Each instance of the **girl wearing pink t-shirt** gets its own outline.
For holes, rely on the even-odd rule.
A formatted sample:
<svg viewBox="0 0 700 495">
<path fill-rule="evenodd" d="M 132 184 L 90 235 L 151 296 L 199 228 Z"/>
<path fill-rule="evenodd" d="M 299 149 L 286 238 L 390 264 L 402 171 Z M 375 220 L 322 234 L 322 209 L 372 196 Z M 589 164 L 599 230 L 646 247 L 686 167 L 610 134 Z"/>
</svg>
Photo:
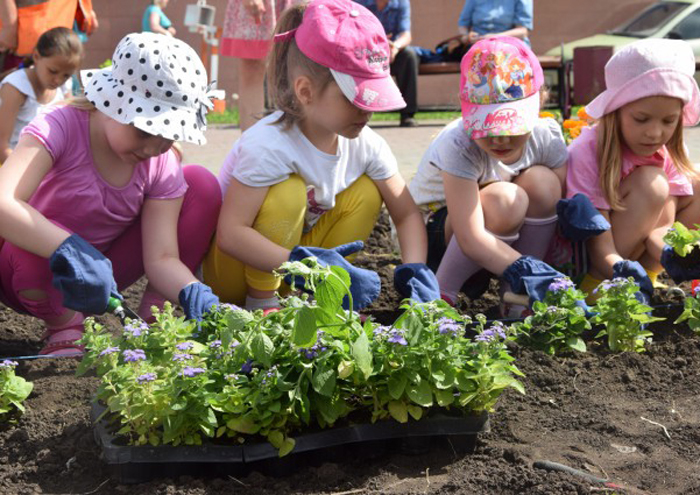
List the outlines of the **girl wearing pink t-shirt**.
<svg viewBox="0 0 700 495">
<path fill-rule="evenodd" d="M 111 68 L 81 72 L 86 95 L 36 118 L 25 128 L 14 152 L 0 170 L 0 236 L 5 240 L 0 251 L 0 298 L 11 308 L 44 319 L 46 326 L 44 354 L 75 355 L 83 351 L 75 341 L 82 337 L 84 315 L 105 313 L 109 297 L 120 297 L 119 292 L 146 274 L 149 282 L 138 312 L 142 318 L 151 319 L 150 306 L 179 299 L 188 317 L 197 319 L 219 301 L 207 286 L 198 282 L 192 271 L 200 264 L 215 229 L 221 201 L 217 178 L 200 166 L 180 167 L 179 158 L 170 147 L 179 139 L 203 145 L 207 109 L 212 106 L 205 69 L 194 51 L 180 40 L 153 33 L 128 34 L 117 46 Z"/>
<path fill-rule="evenodd" d="M 638 283 L 643 294 L 649 297 L 661 268 L 662 237 L 675 220 L 691 225 L 700 221 L 700 200 L 693 187 L 697 174 L 687 155 L 683 140 L 683 125 L 696 125 L 700 117 L 700 94 L 694 78 L 695 61 L 691 47 L 681 40 L 650 39 L 632 43 L 616 53 L 605 67 L 607 89 L 586 107 L 586 112 L 599 121 L 593 128 L 585 130 L 569 149 L 567 184 L 567 196 L 572 197 L 578 193 L 583 193 L 611 224 L 610 230 L 587 241 L 591 267 L 580 287 L 589 294 L 589 303 L 595 299 L 593 292 L 602 279 L 632 276 Z"/>
</svg>

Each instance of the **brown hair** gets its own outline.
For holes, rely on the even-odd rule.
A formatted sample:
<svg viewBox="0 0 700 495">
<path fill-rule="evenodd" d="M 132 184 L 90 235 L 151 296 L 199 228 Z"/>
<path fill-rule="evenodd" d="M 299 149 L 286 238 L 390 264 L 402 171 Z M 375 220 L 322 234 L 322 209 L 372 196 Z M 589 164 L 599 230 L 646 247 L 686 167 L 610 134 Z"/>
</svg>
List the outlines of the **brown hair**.
<svg viewBox="0 0 700 495">
<path fill-rule="evenodd" d="M 56 27 L 45 32 L 40 36 L 35 47 L 35 52 L 42 57 L 51 57 L 55 55 L 61 55 L 67 57 L 77 57 L 82 60 L 84 52 L 82 43 L 77 35 L 70 29 L 63 27 Z M 28 68 L 35 64 L 32 55 L 24 58 L 20 67 L 11 69 L 0 74 L 0 80 L 4 79 L 6 76 L 20 68 Z"/>
<path fill-rule="evenodd" d="M 322 93 L 333 79 L 329 69 L 313 61 L 303 54 L 298 47 L 293 37 L 285 41 L 274 42 L 267 61 L 267 79 L 269 83 L 269 94 L 274 107 L 282 111 L 282 116 L 274 123 L 283 123 L 286 129 L 304 118 L 303 110 L 294 90 L 294 80 L 300 76 L 308 76 Z M 306 7 L 306 2 L 289 8 L 281 15 L 275 30 L 275 34 L 285 33 L 300 27 Z"/>
<path fill-rule="evenodd" d="M 622 162 L 622 144 L 624 140 L 622 135 L 619 115 L 620 109 L 605 115 L 597 122 L 597 157 L 600 180 L 599 185 L 608 203 L 613 210 L 625 210 L 624 205 L 618 195 L 618 189 L 621 180 Z M 689 178 L 698 178 L 698 173 L 687 155 L 683 141 L 683 118 L 681 114 L 676 127 L 666 146 L 671 159 L 677 171 Z"/>
</svg>

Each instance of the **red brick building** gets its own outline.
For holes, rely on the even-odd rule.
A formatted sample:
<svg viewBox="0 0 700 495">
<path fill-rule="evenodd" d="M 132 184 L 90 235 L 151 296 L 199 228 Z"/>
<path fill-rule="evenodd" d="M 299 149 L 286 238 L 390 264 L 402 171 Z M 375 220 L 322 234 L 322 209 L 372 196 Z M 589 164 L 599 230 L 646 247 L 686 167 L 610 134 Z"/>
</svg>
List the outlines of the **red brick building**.
<svg viewBox="0 0 700 495">
<path fill-rule="evenodd" d="M 652 3 L 652 0 L 588 0 L 584 1 L 564 0 L 534 0 L 535 24 L 531 39 L 535 53 L 541 53 L 561 43 L 611 29 Z M 100 27 L 86 46 L 87 53 L 85 67 L 93 67 L 110 57 L 118 40 L 129 32 L 140 30 L 142 13 L 151 0 L 94 0 L 94 7 L 98 14 Z M 457 21 L 464 0 L 412 0 L 412 28 L 414 44 L 431 48 L 438 42 L 456 33 Z M 458 75 L 440 75 L 436 76 L 421 76 L 419 83 L 419 105 L 426 106 L 456 104 Z M 178 31 L 178 36 L 199 51 L 201 42 L 199 37 L 188 32 L 182 25 L 186 4 L 196 4 L 196 0 L 171 0 L 166 12 Z M 228 96 L 236 92 L 236 63 L 234 59 L 220 57 L 219 72 L 219 87 L 225 89 Z M 216 23 L 221 25 L 227 0 L 207 0 L 208 4 L 216 7 Z"/>
</svg>

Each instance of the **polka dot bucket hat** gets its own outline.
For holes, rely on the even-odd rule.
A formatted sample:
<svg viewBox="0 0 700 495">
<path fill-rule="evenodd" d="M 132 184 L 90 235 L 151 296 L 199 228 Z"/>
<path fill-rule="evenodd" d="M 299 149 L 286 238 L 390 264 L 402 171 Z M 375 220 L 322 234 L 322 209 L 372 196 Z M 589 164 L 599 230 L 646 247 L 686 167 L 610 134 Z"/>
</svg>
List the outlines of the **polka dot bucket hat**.
<svg viewBox="0 0 700 495">
<path fill-rule="evenodd" d="M 154 33 L 130 33 L 120 41 L 114 53 L 111 67 L 80 71 L 86 98 L 100 111 L 120 123 L 133 125 L 142 131 L 176 141 L 185 141 L 200 145 L 205 144 L 206 112 L 214 107 L 211 99 L 223 99 L 223 91 L 211 89 L 207 82 L 207 73 L 199 57 L 189 45 L 172 37 Z"/>
</svg>

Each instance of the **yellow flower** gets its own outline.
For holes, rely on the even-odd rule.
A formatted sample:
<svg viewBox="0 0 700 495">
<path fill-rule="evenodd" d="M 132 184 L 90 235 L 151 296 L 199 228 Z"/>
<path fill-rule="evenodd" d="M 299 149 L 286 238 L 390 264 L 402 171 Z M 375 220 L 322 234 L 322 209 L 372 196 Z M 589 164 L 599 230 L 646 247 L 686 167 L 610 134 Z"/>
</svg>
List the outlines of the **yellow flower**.
<svg viewBox="0 0 700 495">
<path fill-rule="evenodd" d="M 581 132 L 581 127 L 577 127 L 575 128 L 570 129 L 569 134 L 572 139 L 578 138 Z"/>
<path fill-rule="evenodd" d="M 550 112 L 546 111 L 542 111 L 539 115 L 540 118 L 556 118 L 554 114 Z"/>
<path fill-rule="evenodd" d="M 585 108 L 586 107 L 581 107 L 577 112 L 577 117 L 582 120 L 589 121 L 587 120 L 592 120 L 592 117 L 586 113 Z"/>
</svg>

